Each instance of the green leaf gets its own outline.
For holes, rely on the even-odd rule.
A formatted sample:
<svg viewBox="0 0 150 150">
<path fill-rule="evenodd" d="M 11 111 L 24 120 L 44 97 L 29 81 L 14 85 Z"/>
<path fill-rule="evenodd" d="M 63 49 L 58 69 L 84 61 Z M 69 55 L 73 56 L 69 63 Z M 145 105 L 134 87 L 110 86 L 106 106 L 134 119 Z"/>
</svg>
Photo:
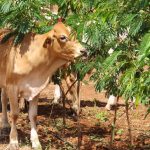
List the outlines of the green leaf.
<svg viewBox="0 0 150 150">
<path fill-rule="evenodd" d="M 146 53 L 148 51 L 150 54 L 150 33 L 147 33 L 147 35 L 146 33 L 142 39 L 142 42 L 141 42 L 139 54 L 142 55 Z"/>
</svg>

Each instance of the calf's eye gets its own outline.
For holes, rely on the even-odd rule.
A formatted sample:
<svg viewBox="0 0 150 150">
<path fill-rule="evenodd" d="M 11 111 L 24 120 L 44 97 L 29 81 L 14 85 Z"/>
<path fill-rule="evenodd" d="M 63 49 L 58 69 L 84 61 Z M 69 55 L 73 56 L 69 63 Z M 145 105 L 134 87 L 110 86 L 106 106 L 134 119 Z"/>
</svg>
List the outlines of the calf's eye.
<svg viewBox="0 0 150 150">
<path fill-rule="evenodd" d="M 60 41 L 62 42 L 66 42 L 68 40 L 66 36 L 62 35 L 61 37 L 60 35 Z"/>
</svg>

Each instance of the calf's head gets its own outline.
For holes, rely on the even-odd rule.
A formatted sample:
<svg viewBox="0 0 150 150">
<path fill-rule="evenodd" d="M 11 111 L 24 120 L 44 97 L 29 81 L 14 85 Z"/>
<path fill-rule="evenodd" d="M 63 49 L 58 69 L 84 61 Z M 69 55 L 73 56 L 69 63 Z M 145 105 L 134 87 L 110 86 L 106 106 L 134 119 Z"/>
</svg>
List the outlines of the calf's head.
<svg viewBox="0 0 150 150">
<path fill-rule="evenodd" d="M 80 56 L 86 53 L 86 51 L 84 47 L 76 40 L 71 38 L 71 34 L 69 28 L 66 27 L 63 23 L 59 22 L 54 27 L 48 34 L 47 32 L 47 36 L 43 46 L 48 49 L 49 49 L 50 53 L 51 53 L 56 56 L 55 57 L 59 58 L 64 59 L 67 61 L 71 61 L 75 58 Z"/>
</svg>

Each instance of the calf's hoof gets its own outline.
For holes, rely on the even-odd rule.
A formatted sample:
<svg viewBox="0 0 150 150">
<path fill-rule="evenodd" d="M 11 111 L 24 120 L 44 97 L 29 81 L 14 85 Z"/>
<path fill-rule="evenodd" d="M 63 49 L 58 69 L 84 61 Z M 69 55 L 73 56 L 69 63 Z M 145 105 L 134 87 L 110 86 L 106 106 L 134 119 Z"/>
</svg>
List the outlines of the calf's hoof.
<svg viewBox="0 0 150 150">
<path fill-rule="evenodd" d="M 79 110 L 79 108 L 77 104 L 73 104 L 72 109 L 77 113 Z"/>
<path fill-rule="evenodd" d="M 32 140 L 32 148 L 35 150 L 42 150 L 42 147 L 39 141 L 35 141 L 33 142 Z"/>
<path fill-rule="evenodd" d="M 39 145 L 32 147 L 34 150 L 42 150 L 42 146 L 40 145 Z"/>
<path fill-rule="evenodd" d="M 18 143 L 10 143 L 7 150 L 19 150 L 19 146 Z"/>
<path fill-rule="evenodd" d="M 108 104 L 104 107 L 109 111 L 111 110 L 111 105 Z"/>
</svg>

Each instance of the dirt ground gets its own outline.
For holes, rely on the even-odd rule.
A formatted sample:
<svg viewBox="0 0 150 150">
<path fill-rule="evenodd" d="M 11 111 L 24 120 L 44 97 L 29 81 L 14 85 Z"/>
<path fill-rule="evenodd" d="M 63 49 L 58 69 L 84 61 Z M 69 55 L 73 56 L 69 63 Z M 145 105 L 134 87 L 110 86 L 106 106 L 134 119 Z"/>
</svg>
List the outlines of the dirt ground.
<svg viewBox="0 0 150 150">
<path fill-rule="evenodd" d="M 82 111 L 80 116 L 81 134 L 81 150 L 126 150 L 130 149 L 141 150 L 150 150 L 150 115 L 145 120 L 144 118 L 147 108 L 141 105 L 140 105 L 134 109 L 130 109 L 129 114 L 132 129 L 133 147 L 131 147 L 129 140 L 128 132 L 128 128 L 126 119 L 125 108 L 123 100 L 120 100 L 117 111 L 117 119 L 115 133 L 115 139 L 112 147 L 110 147 L 111 127 L 113 121 L 114 115 L 114 110 L 108 111 L 105 108 L 106 103 L 107 99 L 104 92 L 100 93 L 96 93 L 94 89 L 93 83 L 90 82 L 87 86 L 87 84 L 81 86 L 81 107 Z M 78 142 L 78 136 L 79 130 L 78 123 L 73 115 L 68 105 L 66 105 L 66 125 L 64 129 L 63 122 L 64 111 L 62 105 L 63 104 L 54 105 L 51 103 L 53 98 L 54 85 L 50 84 L 40 95 L 40 98 L 38 112 L 38 118 L 37 127 L 40 141 L 44 150 L 74 150 Z M 30 123 L 29 123 L 27 111 L 23 111 L 25 112 L 20 112 L 20 114 L 17 125 L 20 146 L 20 150 L 31 150 L 30 135 Z M 9 137 L 6 135 L 4 136 L 0 135 L 0 150 L 5 150 L 9 141 Z"/>
</svg>

